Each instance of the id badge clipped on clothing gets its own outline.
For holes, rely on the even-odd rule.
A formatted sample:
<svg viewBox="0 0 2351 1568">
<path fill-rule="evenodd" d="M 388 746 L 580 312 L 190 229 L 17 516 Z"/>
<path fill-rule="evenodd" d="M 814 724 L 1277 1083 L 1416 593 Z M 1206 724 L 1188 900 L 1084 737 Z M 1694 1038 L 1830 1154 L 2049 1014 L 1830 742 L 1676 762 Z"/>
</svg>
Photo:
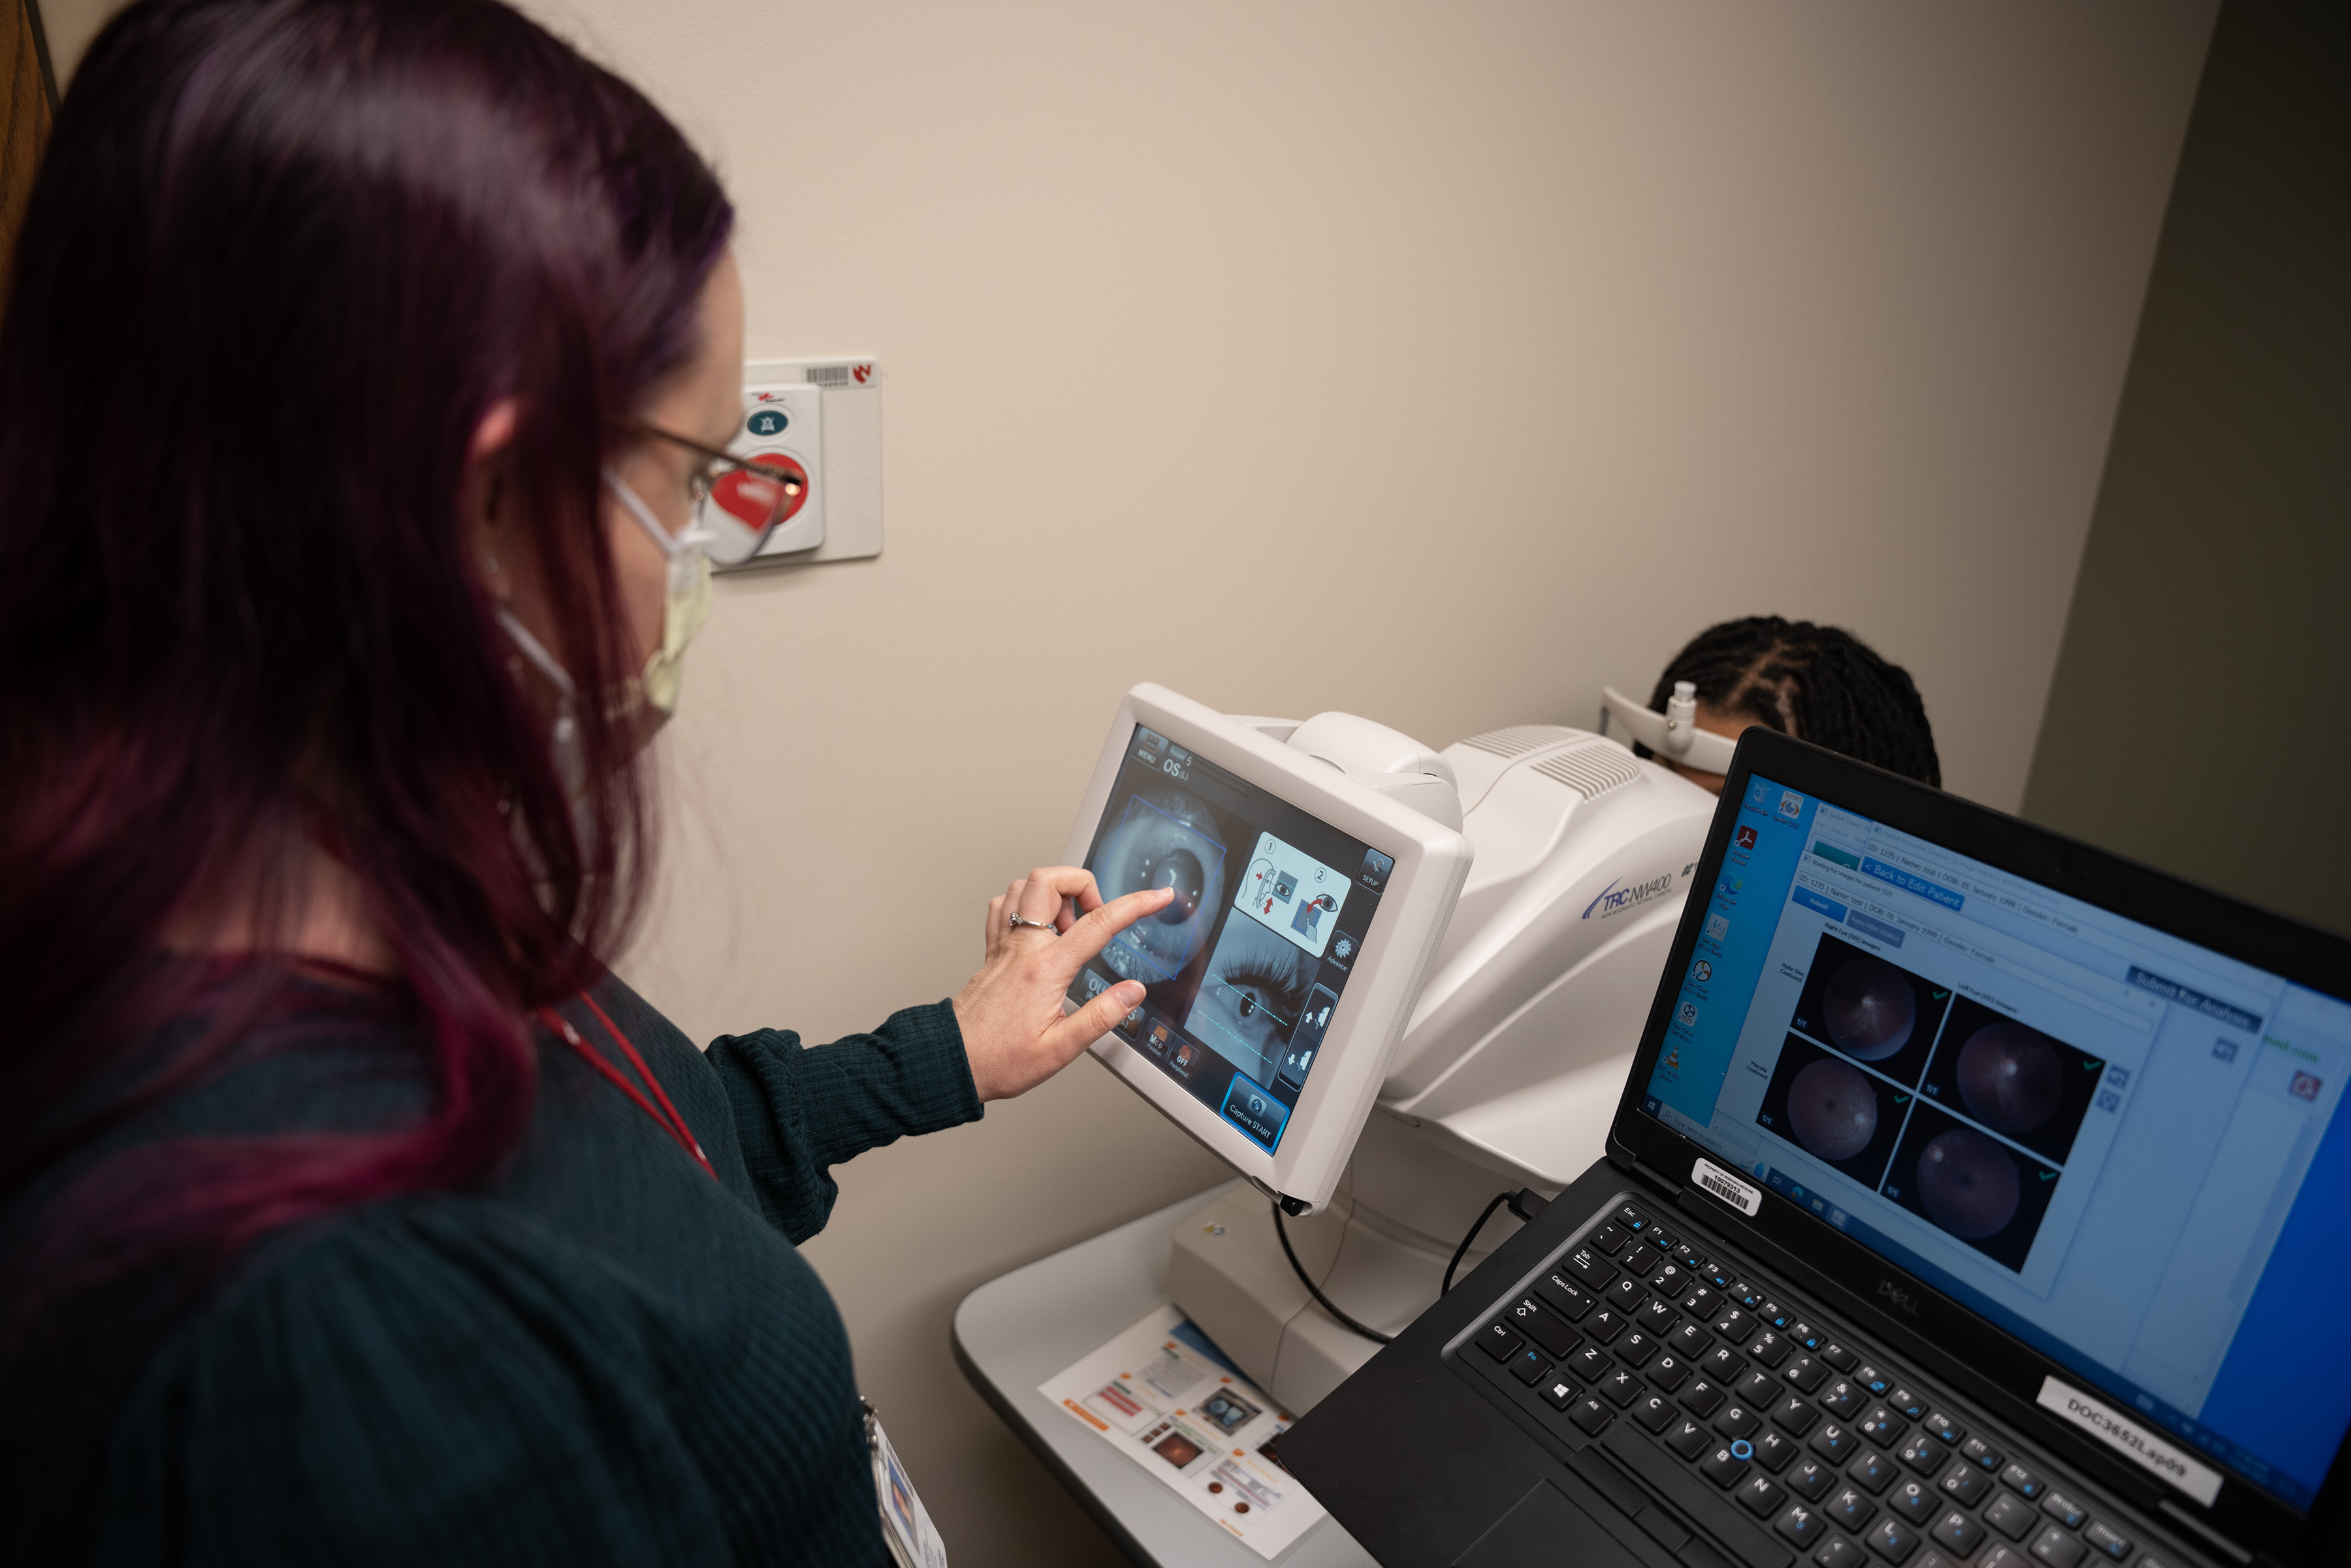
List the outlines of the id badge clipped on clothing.
<svg viewBox="0 0 2351 1568">
<path fill-rule="evenodd" d="M 899 1568 L 948 1568 L 945 1548 L 904 1469 L 884 1433 L 874 1406 L 861 1396 L 865 1433 L 874 1475 L 883 1539 Z"/>
</svg>

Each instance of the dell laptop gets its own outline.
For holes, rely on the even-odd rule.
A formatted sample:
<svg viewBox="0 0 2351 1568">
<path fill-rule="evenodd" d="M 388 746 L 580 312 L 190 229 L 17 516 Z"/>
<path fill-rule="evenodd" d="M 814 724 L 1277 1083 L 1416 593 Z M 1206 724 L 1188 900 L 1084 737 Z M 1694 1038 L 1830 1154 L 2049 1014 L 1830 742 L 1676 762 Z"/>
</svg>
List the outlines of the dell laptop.
<svg viewBox="0 0 2351 1568">
<path fill-rule="evenodd" d="M 2344 1563 L 2351 1533 L 2351 1124 L 2340 1110 L 2351 1063 L 2351 944 L 1773 732 L 1745 732 L 1609 1138 L 1605 1156 L 1283 1437 L 1283 1460 L 1370 1552 L 1388 1565 L 1644 1564 L 1662 1568 L 2228 1568 Z"/>
</svg>

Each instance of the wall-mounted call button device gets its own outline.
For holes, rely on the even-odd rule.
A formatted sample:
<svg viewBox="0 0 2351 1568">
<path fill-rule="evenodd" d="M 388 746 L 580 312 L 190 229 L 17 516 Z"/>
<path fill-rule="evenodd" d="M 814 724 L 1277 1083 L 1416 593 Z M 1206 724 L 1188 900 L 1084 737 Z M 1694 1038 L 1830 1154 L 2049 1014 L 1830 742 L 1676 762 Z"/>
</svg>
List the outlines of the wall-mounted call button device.
<svg viewBox="0 0 2351 1568">
<path fill-rule="evenodd" d="M 799 478 L 802 488 L 759 551 L 758 559 L 794 555 L 818 548 L 825 541 L 825 488 L 823 484 L 821 389 L 807 383 L 746 386 L 744 396 L 744 417 L 729 453 Z M 713 502 L 726 508 L 743 477 L 738 470 L 721 476 L 714 487 Z M 763 488 L 755 499 L 746 499 L 745 506 L 753 511 L 768 504 Z"/>
<path fill-rule="evenodd" d="M 877 556 L 881 551 L 880 375 L 878 364 L 870 359 L 748 361 L 745 367 L 744 419 L 728 450 L 733 455 L 784 469 L 804 479 L 805 491 L 754 559 L 740 570 Z M 723 481 L 713 493 L 724 507 L 727 489 Z"/>
</svg>

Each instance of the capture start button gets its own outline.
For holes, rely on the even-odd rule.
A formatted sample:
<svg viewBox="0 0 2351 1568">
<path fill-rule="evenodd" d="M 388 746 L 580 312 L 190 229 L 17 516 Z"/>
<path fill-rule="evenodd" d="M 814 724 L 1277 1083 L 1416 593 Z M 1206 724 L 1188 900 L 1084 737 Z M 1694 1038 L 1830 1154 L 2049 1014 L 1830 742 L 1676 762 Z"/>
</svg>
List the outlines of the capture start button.
<svg viewBox="0 0 2351 1568">
<path fill-rule="evenodd" d="M 1221 1109 L 1223 1115 L 1271 1152 L 1277 1143 L 1290 1109 L 1247 1076 L 1237 1071 L 1228 1086 Z"/>
</svg>

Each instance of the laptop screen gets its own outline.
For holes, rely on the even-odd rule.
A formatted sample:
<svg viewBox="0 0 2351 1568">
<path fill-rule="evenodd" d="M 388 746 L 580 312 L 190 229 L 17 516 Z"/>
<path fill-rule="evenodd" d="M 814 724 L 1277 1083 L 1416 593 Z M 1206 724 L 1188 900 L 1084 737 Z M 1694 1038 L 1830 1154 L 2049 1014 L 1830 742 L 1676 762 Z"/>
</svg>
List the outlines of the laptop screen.
<svg viewBox="0 0 2351 1568">
<path fill-rule="evenodd" d="M 2351 1063 L 2351 1006 L 1793 789 L 1751 777 L 1641 1109 L 2008 1332 L 2288 1505 L 2308 1510 L 2351 1423 L 2351 1337 L 2333 1328 L 2347 1281 L 2341 1218 L 2351 1183 L 2351 1125 L 2336 1113 Z"/>
</svg>

